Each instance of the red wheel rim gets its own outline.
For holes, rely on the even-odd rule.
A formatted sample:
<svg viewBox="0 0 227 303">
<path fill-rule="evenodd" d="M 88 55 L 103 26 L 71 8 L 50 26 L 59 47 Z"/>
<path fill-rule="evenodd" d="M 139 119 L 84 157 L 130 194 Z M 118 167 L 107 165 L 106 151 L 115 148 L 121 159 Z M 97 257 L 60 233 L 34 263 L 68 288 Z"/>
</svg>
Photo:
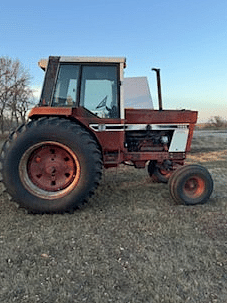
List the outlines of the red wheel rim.
<svg viewBox="0 0 227 303">
<path fill-rule="evenodd" d="M 29 159 L 27 167 L 28 175 L 31 181 L 41 189 L 53 192 L 58 191 L 64 189 L 70 185 L 73 181 L 76 174 L 76 168 L 74 160 L 70 154 L 66 150 L 59 146 L 52 144 L 48 144 L 34 150 Z"/>
<path fill-rule="evenodd" d="M 33 146 L 25 152 L 21 159 L 19 166 L 20 177 L 22 182 L 29 192 L 41 198 L 50 199 L 54 199 L 67 195 L 77 185 L 80 175 L 80 164 L 75 154 L 65 145 L 55 142 L 42 142 Z"/>
<path fill-rule="evenodd" d="M 192 198 L 197 198 L 201 196 L 204 193 L 205 189 L 205 181 L 201 178 L 197 176 L 193 176 L 186 181 L 184 185 L 184 194 L 189 197 Z"/>
<path fill-rule="evenodd" d="M 169 179 L 172 173 L 173 172 L 165 170 L 163 169 L 158 170 L 160 171 L 161 175 L 165 176 L 168 180 Z"/>
</svg>

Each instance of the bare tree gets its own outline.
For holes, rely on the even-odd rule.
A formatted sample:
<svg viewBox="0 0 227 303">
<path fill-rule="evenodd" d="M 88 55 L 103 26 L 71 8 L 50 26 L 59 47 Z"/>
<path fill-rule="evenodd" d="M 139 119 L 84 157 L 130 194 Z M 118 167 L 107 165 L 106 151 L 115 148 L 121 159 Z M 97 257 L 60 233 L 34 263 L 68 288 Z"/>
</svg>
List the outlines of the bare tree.
<svg viewBox="0 0 227 303">
<path fill-rule="evenodd" d="M 11 63 L 11 59 L 3 57 L 1 58 L 0 59 L 0 127 L 2 134 L 4 131 L 4 124 L 5 112 L 7 108 L 7 104 L 8 100 L 10 97 L 10 88 L 11 74 L 10 67 Z"/>
<path fill-rule="evenodd" d="M 13 60 L 7 57 L 0 57 L 0 115 L 1 113 L 0 122 L 0 129 L 3 134 L 5 127 L 6 117 L 10 117 L 10 125 L 12 126 L 14 122 L 17 126 L 21 122 L 25 122 L 26 118 L 26 113 L 31 102 L 32 98 L 32 91 L 29 87 L 30 80 L 31 78 L 28 72 L 24 69 L 19 60 Z"/>
<path fill-rule="evenodd" d="M 26 87 L 23 87 L 20 91 L 18 95 L 18 99 L 16 103 L 16 109 L 17 117 L 17 121 L 22 121 L 20 122 L 25 123 L 26 121 L 26 115 L 31 105 L 34 105 L 32 99 L 33 101 L 33 92 L 30 88 Z"/>
</svg>

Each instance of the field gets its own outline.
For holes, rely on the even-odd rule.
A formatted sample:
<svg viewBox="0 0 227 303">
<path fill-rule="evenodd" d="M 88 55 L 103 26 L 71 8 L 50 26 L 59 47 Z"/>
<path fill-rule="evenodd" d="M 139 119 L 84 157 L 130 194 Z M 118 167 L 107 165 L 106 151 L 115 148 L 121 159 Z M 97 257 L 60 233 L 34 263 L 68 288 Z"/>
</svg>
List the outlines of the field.
<svg viewBox="0 0 227 303">
<path fill-rule="evenodd" d="M 101 184 L 92 199 L 81 209 L 72 214 L 56 215 L 31 215 L 18 208 L 0 188 L 0 214 L 1 218 L 0 237 L 0 303 L 22 302 L 31 303 L 36 302 L 49 303 L 76 302 L 103 303 L 107 302 L 122 303 L 161 303 L 195 302 L 204 303 L 227 302 L 227 192 L 226 188 L 227 174 L 227 132 L 217 132 L 197 131 L 193 139 L 192 152 L 188 158 L 187 163 L 200 163 L 208 168 L 213 177 L 215 184 L 214 192 L 207 204 L 191 207 L 176 205 L 170 197 L 167 185 L 152 183 L 146 170 L 139 170 L 129 167 L 122 167 L 105 171 Z"/>
</svg>

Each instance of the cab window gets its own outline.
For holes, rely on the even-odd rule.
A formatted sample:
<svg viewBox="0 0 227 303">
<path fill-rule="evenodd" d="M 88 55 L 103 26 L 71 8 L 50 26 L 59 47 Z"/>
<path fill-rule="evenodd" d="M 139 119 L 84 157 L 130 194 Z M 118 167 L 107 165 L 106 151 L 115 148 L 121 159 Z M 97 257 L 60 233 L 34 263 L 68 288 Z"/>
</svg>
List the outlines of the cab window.
<svg viewBox="0 0 227 303">
<path fill-rule="evenodd" d="M 107 66 L 105 65 L 101 66 L 97 66 L 82 66 L 81 92 L 80 97 L 80 106 L 82 106 L 97 116 L 101 118 L 119 118 L 118 94 L 117 83 L 117 65 L 111 65 Z"/>
<path fill-rule="evenodd" d="M 61 65 L 59 70 L 57 82 L 55 89 L 52 106 L 56 106 L 69 107 L 75 106 L 77 98 L 77 90 L 80 66 L 78 65 L 70 65 L 65 64 Z"/>
</svg>

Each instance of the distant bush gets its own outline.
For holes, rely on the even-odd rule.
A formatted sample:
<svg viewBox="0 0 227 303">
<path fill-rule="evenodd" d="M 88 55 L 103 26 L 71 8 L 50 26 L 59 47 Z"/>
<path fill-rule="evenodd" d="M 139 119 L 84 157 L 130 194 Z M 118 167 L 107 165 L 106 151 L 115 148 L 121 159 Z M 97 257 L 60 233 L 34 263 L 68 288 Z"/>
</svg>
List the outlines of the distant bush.
<svg viewBox="0 0 227 303">
<path fill-rule="evenodd" d="M 208 122 L 205 124 L 205 128 L 212 129 L 214 129 L 227 128 L 227 122 L 226 120 L 219 116 L 212 116 L 214 117 L 209 118 Z"/>
</svg>

